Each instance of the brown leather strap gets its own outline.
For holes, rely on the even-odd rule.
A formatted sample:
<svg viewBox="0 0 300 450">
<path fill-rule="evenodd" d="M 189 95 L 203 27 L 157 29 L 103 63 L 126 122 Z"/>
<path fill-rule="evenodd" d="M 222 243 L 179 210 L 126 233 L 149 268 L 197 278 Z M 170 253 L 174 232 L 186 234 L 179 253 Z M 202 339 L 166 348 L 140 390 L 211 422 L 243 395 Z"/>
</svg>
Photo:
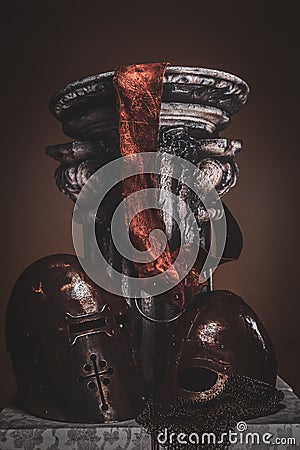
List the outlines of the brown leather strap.
<svg viewBox="0 0 300 450">
<path fill-rule="evenodd" d="M 162 91 L 163 78 L 167 63 L 154 63 L 150 64 L 140 64 L 136 65 L 120 66 L 115 70 L 114 83 L 118 97 L 119 103 L 119 120 L 120 142 L 120 151 L 123 156 L 136 153 L 150 151 L 155 152 L 157 148 L 158 133 Z"/>
<path fill-rule="evenodd" d="M 120 66 L 115 70 L 114 83 L 119 103 L 119 117 L 120 151 L 122 156 L 133 155 L 142 152 L 157 152 L 159 121 L 161 103 L 163 78 L 167 63 L 153 63 L 124 66 Z M 194 267 L 187 277 L 186 283 L 179 282 L 178 274 L 172 265 L 177 255 L 178 249 L 172 254 L 168 245 L 160 256 L 149 263 L 135 263 L 139 277 L 150 277 L 170 269 L 173 280 L 178 280 L 177 285 L 167 293 L 162 295 L 162 300 L 173 304 L 179 309 L 183 309 L 185 302 L 185 290 L 189 289 L 189 294 L 202 288 L 199 282 L 199 269 Z M 162 229 L 165 233 L 165 224 L 159 209 L 144 209 L 146 205 L 140 205 L 140 213 L 134 215 L 130 209 L 130 201 L 124 213 L 128 218 L 132 217 L 129 231 L 132 242 L 138 250 L 147 252 L 154 255 L 158 254 L 155 241 L 150 246 L 149 237 L 150 232 L 155 229 Z M 156 188 L 155 175 L 144 174 L 146 168 L 140 167 L 140 174 L 133 177 L 124 177 L 122 188 L 123 198 L 127 197 L 141 189 Z M 203 261 L 202 253 L 199 259 Z"/>
<path fill-rule="evenodd" d="M 122 157 L 143 152 L 156 152 L 157 148 L 163 77 L 167 63 L 155 63 L 153 64 L 145 64 L 122 66 L 115 70 L 114 83 L 119 101 L 119 118 L 120 150 Z M 153 255 L 158 253 L 157 248 L 158 242 L 153 241 L 151 246 L 149 240 L 149 234 L 154 229 L 165 231 L 165 225 L 159 210 L 149 209 L 144 209 L 147 205 L 143 204 L 139 205 L 140 213 L 134 215 L 129 202 L 124 213 L 132 220 L 130 226 L 130 238 L 138 250 L 148 252 Z M 143 189 L 156 188 L 155 176 L 144 173 L 145 169 L 141 163 L 139 175 L 124 178 L 122 188 L 123 197 L 128 197 L 133 193 Z M 171 255 L 168 246 L 157 261 L 154 257 L 152 263 L 146 264 L 136 264 L 140 276 L 154 275 L 167 269 L 171 264 Z M 149 198 L 151 194 L 149 190 Z"/>
</svg>

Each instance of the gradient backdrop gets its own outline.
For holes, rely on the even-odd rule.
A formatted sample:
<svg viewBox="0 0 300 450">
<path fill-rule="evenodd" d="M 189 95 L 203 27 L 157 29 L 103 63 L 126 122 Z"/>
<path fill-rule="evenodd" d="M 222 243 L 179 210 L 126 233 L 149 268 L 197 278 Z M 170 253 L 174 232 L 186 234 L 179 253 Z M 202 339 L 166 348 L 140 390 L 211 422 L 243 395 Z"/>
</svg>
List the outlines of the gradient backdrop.
<svg viewBox="0 0 300 450">
<path fill-rule="evenodd" d="M 44 147 L 66 141 L 59 124 L 48 112 L 47 105 L 50 96 L 58 89 L 72 80 L 92 74 L 113 69 L 116 65 L 142 62 L 169 61 L 174 65 L 193 65 L 225 70 L 241 76 L 252 88 L 248 103 L 240 113 L 233 117 L 232 125 L 223 132 L 224 136 L 244 139 L 244 149 L 237 159 L 240 169 L 239 183 L 224 198 L 239 222 L 244 235 L 245 245 L 240 260 L 219 269 L 215 277 L 215 288 L 230 289 L 244 298 L 257 312 L 271 336 L 277 354 L 280 374 L 300 393 L 299 349 L 300 345 L 298 287 L 300 277 L 298 273 L 299 222 L 298 203 L 298 97 L 297 45 L 298 33 L 296 2 L 228 1 L 150 2 L 74 1 L 60 1 L 47 2 L 18 1 L 1 8 L 1 106 L 1 210 L 2 290 L 0 308 L 0 360 L 1 368 L 0 407 L 9 400 L 15 389 L 14 380 L 9 358 L 5 350 L 4 327 L 6 304 L 14 282 L 21 271 L 37 258 L 56 252 L 73 252 L 71 236 L 72 203 L 57 190 L 53 178 L 56 162 L 44 156 Z"/>
</svg>

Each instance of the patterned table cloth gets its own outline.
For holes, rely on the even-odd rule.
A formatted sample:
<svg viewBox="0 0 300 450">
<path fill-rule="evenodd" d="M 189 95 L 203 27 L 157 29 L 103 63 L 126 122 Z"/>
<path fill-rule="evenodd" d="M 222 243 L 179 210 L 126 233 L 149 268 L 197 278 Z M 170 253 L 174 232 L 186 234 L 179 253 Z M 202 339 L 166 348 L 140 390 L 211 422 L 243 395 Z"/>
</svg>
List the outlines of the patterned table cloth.
<svg viewBox="0 0 300 450">
<path fill-rule="evenodd" d="M 12 406 L 8 406 L 0 412 L 0 450 L 7 450 L 114 450 L 149 450 L 162 448 L 151 441 L 150 435 L 134 421 L 123 422 L 115 425 L 100 425 L 74 424 L 50 421 L 41 419 L 19 410 Z M 277 387 L 285 392 L 284 409 L 273 415 L 250 420 L 246 423 L 240 422 L 238 431 L 243 435 L 243 442 L 235 443 L 230 446 L 230 450 L 259 449 L 280 449 L 293 450 L 300 449 L 300 400 L 294 393 L 291 387 L 285 383 L 282 379 L 278 378 Z M 197 449 L 196 445 L 186 444 L 186 450 Z M 263 443 L 262 436 L 267 436 L 271 443 Z M 251 433 L 257 433 L 260 439 L 258 445 L 257 436 L 255 440 Z M 249 439 L 245 442 L 247 433 L 250 435 Z"/>
</svg>

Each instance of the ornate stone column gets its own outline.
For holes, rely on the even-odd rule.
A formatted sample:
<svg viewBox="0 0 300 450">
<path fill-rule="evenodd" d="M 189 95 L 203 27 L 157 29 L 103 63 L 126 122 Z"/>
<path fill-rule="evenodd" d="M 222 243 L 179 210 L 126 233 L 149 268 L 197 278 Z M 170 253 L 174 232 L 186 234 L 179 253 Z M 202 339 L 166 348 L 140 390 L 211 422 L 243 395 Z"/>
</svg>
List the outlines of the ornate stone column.
<svg viewBox="0 0 300 450">
<path fill-rule="evenodd" d="M 219 137 L 219 133 L 229 125 L 231 116 L 240 110 L 247 99 L 249 89 L 245 82 L 233 75 L 216 70 L 188 67 L 176 67 L 168 66 L 164 76 L 160 119 L 159 138 L 157 152 L 171 154 L 187 160 L 197 166 L 213 185 L 221 197 L 236 183 L 238 172 L 235 156 L 242 148 L 241 140 L 231 140 Z M 50 111 L 61 122 L 64 133 L 77 141 L 48 147 L 46 153 L 57 160 L 61 163 L 55 173 L 55 177 L 58 188 L 74 202 L 91 175 L 110 161 L 120 157 L 118 127 L 118 112 L 116 96 L 113 84 L 113 72 L 93 76 L 71 83 L 54 95 L 50 102 Z M 138 300 L 132 298 L 128 289 L 124 287 L 124 296 L 135 312 L 137 333 L 139 333 L 146 379 L 150 385 L 153 379 L 153 364 L 155 352 L 159 345 L 156 341 L 156 331 L 158 326 L 164 326 L 162 322 L 174 319 L 178 312 L 169 304 L 156 303 L 155 297 Z M 117 185 L 106 197 L 98 212 L 96 220 L 96 234 L 99 247 L 108 262 L 117 270 L 123 273 L 134 276 L 135 270 L 132 262 L 120 256 L 113 243 L 110 232 L 111 219 L 115 209 L 122 199 L 120 189 Z M 189 205 L 195 216 L 198 224 L 201 244 L 206 250 L 210 245 L 210 217 L 217 218 L 222 212 L 215 210 L 207 211 L 200 200 L 191 189 L 187 189 L 180 181 L 172 179 L 172 169 L 161 166 L 160 172 L 169 174 L 158 178 L 157 185 L 162 191 L 167 190 L 182 198 Z M 224 261 L 238 258 L 242 247 L 242 235 L 234 218 L 224 204 L 227 223 L 227 242 L 222 256 Z M 166 221 L 166 236 L 170 246 L 175 248 L 181 243 L 178 227 L 171 221 Z M 84 242 L 85 248 L 91 247 L 91 242 Z M 182 226 L 188 229 L 189 225 L 183 220 Z"/>
</svg>

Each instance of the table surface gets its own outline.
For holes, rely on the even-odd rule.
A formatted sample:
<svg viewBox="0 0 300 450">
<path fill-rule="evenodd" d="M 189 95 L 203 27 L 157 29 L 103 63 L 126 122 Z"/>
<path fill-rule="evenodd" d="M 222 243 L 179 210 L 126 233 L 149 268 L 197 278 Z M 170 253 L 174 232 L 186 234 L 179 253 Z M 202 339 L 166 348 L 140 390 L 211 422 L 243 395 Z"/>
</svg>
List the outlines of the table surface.
<svg viewBox="0 0 300 450">
<path fill-rule="evenodd" d="M 8 406 L 0 412 L 0 450 L 7 450 L 23 449 L 28 450 L 117 450 L 151 450 L 151 439 L 145 430 L 133 420 L 114 424 L 89 424 L 67 423 L 45 420 L 31 415 L 12 406 Z M 245 433 L 255 432 L 260 434 L 271 433 L 273 445 L 245 443 L 231 444 L 230 449 L 240 450 L 245 449 L 300 449 L 300 400 L 295 394 L 290 386 L 278 377 L 277 387 L 284 391 L 285 397 L 283 403 L 284 407 L 274 415 L 252 419 L 247 421 Z M 196 449 L 196 445 L 187 445 L 187 450 Z M 296 443 L 288 442 L 287 438 L 294 438 Z M 276 438 L 280 439 L 284 444 L 275 443 Z"/>
</svg>

